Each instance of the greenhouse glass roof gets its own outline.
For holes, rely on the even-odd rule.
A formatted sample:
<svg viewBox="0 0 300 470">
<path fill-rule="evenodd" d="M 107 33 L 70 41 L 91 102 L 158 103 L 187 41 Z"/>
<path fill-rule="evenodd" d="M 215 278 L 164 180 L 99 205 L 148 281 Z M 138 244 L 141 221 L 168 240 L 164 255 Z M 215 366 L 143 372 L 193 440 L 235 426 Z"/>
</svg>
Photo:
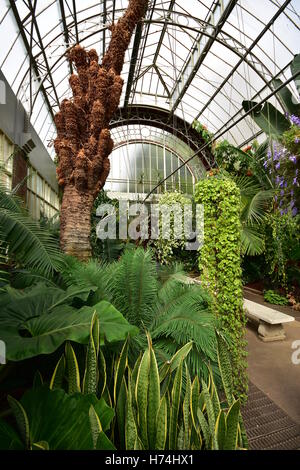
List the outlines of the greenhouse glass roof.
<svg viewBox="0 0 300 470">
<path fill-rule="evenodd" d="M 132 139 L 161 140 L 161 132 L 144 130 L 152 126 L 171 131 L 179 126 L 187 148 L 191 146 L 191 125 L 196 118 L 212 132 L 225 131 L 227 127 L 244 114 L 242 100 L 261 100 L 273 91 L 271 80 L 275 76 L 283 81 L 290 79 L 289 66 L 295 54 L 299 52 L 299 20 L 300 0 L 151 0 L 145 19 L 137 28 L 127 52 L 122 74 L 125 81 L 120 106 L 120 115 L 115 118 L 113 136 L 117 145 L 124 140 L 130 141 L 129 124 L 134 131 Z M 16 0 L 0 0 L 0 67 L 15 92 L 29 113 L 32 123 L 50 152 L 53 139 L 56 133 L 53 118 L 58 109 L 61 100 L 70 96 L 68 80 L 72 68 L 65 55 L 66 49 L 78 42 L 86 48 L 95 48 L 101 58 L 110 40 L 109 26 L 120 17 L 128 4 L 128 0 Z M 251 118 L 247 117 L 223 135 L 233 144 L 242 146 L 259 136 L 260 131 Z M 273 97 L 270 101 L 279 109 L 283 109 L 277 97 Z M 289 85 L 292 92 L 297 95 L 292 81 Z"/>
</svg>

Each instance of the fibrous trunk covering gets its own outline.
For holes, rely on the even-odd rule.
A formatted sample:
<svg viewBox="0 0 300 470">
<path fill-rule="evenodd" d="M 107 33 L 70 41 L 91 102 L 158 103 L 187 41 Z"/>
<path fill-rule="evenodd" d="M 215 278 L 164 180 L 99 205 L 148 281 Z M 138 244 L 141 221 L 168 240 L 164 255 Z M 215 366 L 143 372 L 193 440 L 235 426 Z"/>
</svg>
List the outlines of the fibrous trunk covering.
<svg viewBox="0 0 300 470">
<path fill-rule="evenodd" d="M 71 254 L 82 260 L 88 259 L 91 255 L 91 248 L 89 239 L 91 227 L 90 215 L 95 197 L 104 185 L 110 170 L 109 156 L 113 148 L 113 142 L 110 135 L 109 126 L 110 121 L 118 107 L 123 85 L 123 81 L 120 75 L 123 67 L 125 54 L 135 27 L 146 11 L 148 0 L 129 0 L 129 5 L 123 17 L 115 24 L 111 26 L 112 37 L 107 51 L 103 58 L 101 66 L 98 62 L 98 56 L 95 50 L 86 51 L 78 44 L 68 52 L 68 57 L 75 65 L 78 74 L 72 74 L 69 81 L 73 94 L 73 98 L 63 100 L 59 111 L 55 117 L 57 136 L 54 143 L 58 159 L 57 175 L 59 184 L 63 189 L 63 197 L 61 209 L 61 247 L 66 253 Z"/>
</svg>

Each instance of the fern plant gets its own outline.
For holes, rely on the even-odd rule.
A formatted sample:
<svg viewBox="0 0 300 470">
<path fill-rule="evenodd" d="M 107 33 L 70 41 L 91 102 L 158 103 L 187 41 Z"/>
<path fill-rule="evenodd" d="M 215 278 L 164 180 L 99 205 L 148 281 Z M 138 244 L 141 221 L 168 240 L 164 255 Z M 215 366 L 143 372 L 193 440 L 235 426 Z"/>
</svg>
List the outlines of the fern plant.
<svg viewBox="0 0 300 470">
<path fill-rule="evenodd" d="M 216 350 L 216 331 L 218 331 L 218 323 L 210 308 L 210 299 L 206 291 L 199 286 L 189 284 L 181 266 L 161 267 L 156 265 L 152 251 L 139 249 L 126 251 L 118 262 L 110 264 L 96 263 L 95 261 L 85 264 L 69 259 L 69 268 L 62 273 L 62 277 L 67 285 L 92 286 L 98 287 L 90 296 L 88 302 L 91 306 L 102 300 L 106 300 L 112 303 L 124 316 L 131 324 L 139 327 L 140 333 L 130 340 L 130 360 L 135 360 L 140 351 L 144 350 L 147 344 L 145 333 L 145 328 L 150 332 L 156 349 L 159 363 L 168 360 L 181 347 L 189 341 L 193 341 L 192 351 L 187 360 L 192 376 L 198 375 L 206 379 L 208 378 L 208 365 L 210 364 L 217 379 L 218 373 Z"/>
</svg>

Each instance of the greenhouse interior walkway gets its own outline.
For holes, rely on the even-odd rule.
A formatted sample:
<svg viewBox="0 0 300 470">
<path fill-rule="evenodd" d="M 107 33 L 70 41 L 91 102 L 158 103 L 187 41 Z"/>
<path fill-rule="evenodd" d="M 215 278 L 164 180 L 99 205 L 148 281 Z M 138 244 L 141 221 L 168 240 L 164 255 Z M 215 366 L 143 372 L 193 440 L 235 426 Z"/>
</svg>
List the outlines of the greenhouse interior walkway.
<svg viewBox="0 0 300 470">
<path fill-rule="evenodd" d="M 300 323 L 296 321 L 285 326 L 286 340 L 270 343 L 265 343 L 259 339 L 256 331 L 248 325 L 247 330 L 249 373 L 250 384 L 248 402 L 243 411 L 243 415 L 251 449 L 300 449 L 300 365 L 293 364 L 292 357 L 294 350 L 292 346 L 293 342 L 300 339 Z"/>
</svg>

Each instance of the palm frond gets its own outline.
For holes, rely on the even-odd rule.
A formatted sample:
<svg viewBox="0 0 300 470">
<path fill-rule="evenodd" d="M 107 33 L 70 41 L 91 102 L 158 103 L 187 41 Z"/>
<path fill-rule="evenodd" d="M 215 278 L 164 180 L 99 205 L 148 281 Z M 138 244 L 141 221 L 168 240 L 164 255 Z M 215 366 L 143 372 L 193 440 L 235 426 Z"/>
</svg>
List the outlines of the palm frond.
<svg viewBox="0 0 300 470">
<path fill-rule="evenodd" d="M 243 209 L 241 218 L 242 222 L 246 222 L 251 225 L 256 224 L 261 224 L 264 222 L 272 200 L 274 195 L 273 190 L 266 190 L 268 191 L 261 190 L 249 198 Z"/>
<path fill-rule="evenodd" d="M 264 251 L 265 245 L 264 238 L 263 234 L 259 232 L 259 227 L 254 225 L 252 226 L 245 224 L 242 229 L 241 234 L 242 251 L 244 255 L 254 256 L 262 254 Z"/>
</svg>

